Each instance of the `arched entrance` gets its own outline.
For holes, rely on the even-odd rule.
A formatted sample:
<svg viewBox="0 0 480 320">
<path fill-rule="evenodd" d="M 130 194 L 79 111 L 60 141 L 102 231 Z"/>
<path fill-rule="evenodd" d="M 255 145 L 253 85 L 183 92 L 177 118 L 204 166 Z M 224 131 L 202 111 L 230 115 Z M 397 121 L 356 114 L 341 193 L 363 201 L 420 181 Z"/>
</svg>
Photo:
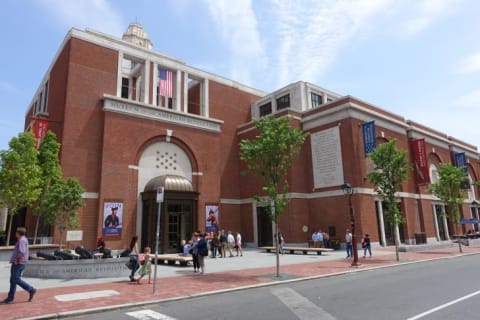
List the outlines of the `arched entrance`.
<svg viewBox="0 0 480 320">
<path fill-rule="evenodd" d="M 164 197 L 164 202 L 161 207 L 160 220 L 160 244 L 159 242 L 160 253 L 177 253 L 182 251 L 181 240 L 189 240 L 197 223 L 197 207 L 198 193 L 194 191 L 192 184 L 189 180 L 183 177 L 175 175 L 162 175 L 151 180 L 146 184 L 145 189 L 141 196 L 143 205 L 142 216 L 142 232 L 141 243 L 142 249 L 147 246 L 155 248 L 155 241 L 158 205 L 156 202 L 156 191 L 158 187 L 164 187 L 165 192 Z"/>
</svg>

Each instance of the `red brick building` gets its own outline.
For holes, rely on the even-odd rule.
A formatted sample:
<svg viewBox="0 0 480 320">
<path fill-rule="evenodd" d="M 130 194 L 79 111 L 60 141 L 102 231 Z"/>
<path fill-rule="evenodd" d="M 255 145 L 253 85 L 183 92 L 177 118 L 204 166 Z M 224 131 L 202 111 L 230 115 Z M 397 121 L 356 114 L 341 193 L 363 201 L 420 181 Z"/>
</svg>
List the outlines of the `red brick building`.
<svg viewBox="0 0 480 320">
<path fill-rule="evenodd" d="M 411 139 L 425 138 L 431 179 L 436 180 L 436 170 L 440 162 L 451 162 L 453 153 L 465 153 L 468 160 L 468 171 L 472 180 L 478 180 L 479 165 L 477 148 L 350 96 L 342 96 L 305 82 L 297 82 L 269 94 L 193 67 L 179 60 L 154 51 L 146 33 L 141 26 L 132 23 L 121 40 L 89 29 L 82 31 L 73 29 L 68 33 L 37 91 L 27 112 L 25 127 L 30 129 L 41 119 L 47 120 L 50 129 L 56 133 L 62 146 L 60 157 L 64 175 L 78 177 L 85 190 L 85 206 L 79 211 L 84 246 L 93 247 L 97 236 L 105 235 L 111 248 L 125 248 L 134 234 L 140 235 L 142 246 L 153 245 L 157 209 L 156 192 L 158 187 L 165 187 L 165 200 L 161 208 L 161 249 L 166 252 L 178 251 L 181 239 L 189 238 L 193 230 L 205 229 L 209 209 L 215 211 L 220 228 L 241 232 L 245 241 L 261 245 L 272 243 L 272 225 L 265 213 L 265 204 L 254 201 L 253 196 L 260 193 L 259 180 L 241 175 L 243 165 L 239 159 L 239 141 L 255 136 L 252 120 L 268 114 L 291 115 L 293 124 L 311 133 L 290 173 L 290 206 L 281 218 L 280 227 L 288 243 L 305 243 L 314 229 L 329 231 L 332 237 L 342 239 L 345 228 L 349 225 L 347 199 L 339 187 L 346 180 L 354 186 L 353 202 L 357 221 L 358 234 L 370 233 L 374 242 L 392 243 L 392 228 L 384 221 L 381 203 L 365 178 L 372 163 L 364 156 L 361 124 L 375 120 L 378 144 L 392 138 L 398 138 L 398 146 L 407 150 L 412 159 Z M 417 185 L 413 178 L 404 184 L 398 200 L 407 223 L 399 227 L 402 241 L 412 244 L 416 233 L 425 232 L 429 242 L 447 239 L 453 231 L 451 223 L 441 215 L 443 204 L 427 192 L 428 185 Z M 477 216 L 477 209 L 470 206 L 478 190 L 472 188 L 462 210 L 463 217 Z M 115 210 L 120 222 L 111 226 L 107 218 Z M 33 219 L 27 215 L 27 225 L 33 225 Z"/>
</svg>

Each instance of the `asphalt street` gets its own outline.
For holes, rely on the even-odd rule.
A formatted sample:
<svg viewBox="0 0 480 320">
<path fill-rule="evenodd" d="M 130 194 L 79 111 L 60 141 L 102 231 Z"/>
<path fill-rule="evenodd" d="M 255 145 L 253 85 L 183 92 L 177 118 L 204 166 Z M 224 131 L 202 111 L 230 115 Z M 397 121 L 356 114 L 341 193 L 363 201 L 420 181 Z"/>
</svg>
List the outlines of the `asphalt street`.
<svg viewBox="0 0 480 320">
<path fill-rule="evenodd" d="M 480 255 L 473 255 L 450 259 L 413 264 L 298 282 L 194 298 L 185 300 L 168 302 L 141 308 L 122 309 L 111 312 L 86 315 L 75 319 L 158 319 L 162 320 L 217 319 L 269 319 L 274 320 L 291 319 L 310 320 L 319 319 L 323 320 L 396 319 L 410 320 L 425 319 L 480 319 L 480 308 L 477 302 L 480 295 L 480 284 L 477 279 L 479 271 Z"/>
</svg>

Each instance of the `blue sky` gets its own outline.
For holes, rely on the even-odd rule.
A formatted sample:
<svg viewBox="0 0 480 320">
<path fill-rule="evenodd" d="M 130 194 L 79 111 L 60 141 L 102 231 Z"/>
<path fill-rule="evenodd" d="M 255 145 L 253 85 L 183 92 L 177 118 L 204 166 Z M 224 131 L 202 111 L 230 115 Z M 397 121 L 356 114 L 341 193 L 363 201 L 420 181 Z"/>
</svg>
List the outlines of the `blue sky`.
<svg viewBox="0 0 480 320">
<path fill-rule="evenodd" d="M 480 117 L 480 1 L 470 0 L 356 0 L 346 1 L 313 0 L 299 1 L 261 0 L 255 1 L 161 0 L 3 0 L 0 17 L 3 24 L 0 81 L 0 149 L 6 149 L 10 138 L 23 130 L 24 115 L 31 98 L 65 35 L 71 27 L 83 29 L 87 27 L 120 37 L 130 22 L 137 21 L 145 27 L 158 51 L 180 58 L 190 64 L 269 92 L 298 80 L 308 81 L 341 94 L 348 94 L 473 144 L 480 145 L 479 125 Z"/>
</svg>

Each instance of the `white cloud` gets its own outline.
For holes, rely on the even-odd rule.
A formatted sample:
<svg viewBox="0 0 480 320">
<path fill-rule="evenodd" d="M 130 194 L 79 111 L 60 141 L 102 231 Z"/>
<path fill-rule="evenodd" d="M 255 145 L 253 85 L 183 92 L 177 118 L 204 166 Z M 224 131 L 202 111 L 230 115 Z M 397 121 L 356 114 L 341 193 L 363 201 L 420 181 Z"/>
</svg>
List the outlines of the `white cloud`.
<svg viewBox="0 0 480 320">
<path fill-rule="evenodd" d="M 126 25 L 123 21 L 121 14 L 106 0 L 82 0 L 78 1 L 74 0 L 37 0 L 38 5 L 50 12 L 55 20 L 68 28 L 75 27 L 83 29 L 88 27 L 102 32 L 120 37 L 126 29 Z"/>
<path fill-rule="evenodd" d="M 460 62 L 458 66 L 457 71 L 461 73 L 467 73 L 480 72 L 480 52 L 478 52 L 467 57 L 462 61 Z"/>
<path fill-rule="evenodd" d="M 224 0 L 217 0 L 213 1 L 206 1 L 210 14 L 217 26 L 221 31 L 223 39 L 226 42 L 231 54 L 232 63 L 231 77 L 236 80 L 249 84 L 251 84 L 251 72 L 260 67 L 266 63 L 266 56 L 261 42 L 256 15 L 253 9 L 251 0 L 238 0 L 234 1 Z"/>
<path fill-rule="evenodd" d="M 378 13 L 390 3 L 389 1 L 317 1 L 313 0 L 300 2 L 296 1 L 284 1 L 278 0 L 273 3 L 272 9 L 275 23 L 273 31 L 277 43 L 279 43 L 279 48 L 274 48 L 278 53 L 278 57 L 275 62 L 278 73 L 277 85 L 282 86 L 296 80 L 317 81 L 333 61 L 339 52 L 352 38 L 357 33 L 370 22 L 369 18 Z"/>
<path fill-rule="evenodd" d="M 408 4 L 402 14 L 408 14 L 409 10 L 412 15 L 403 24 L 403 32 L 407 35 L 415 35 L 424 31 L 432 25 L 454 11 L 460 1 L 457 0 L 425 0 L 421 1 L 416 1 Z"/>
</svg>

